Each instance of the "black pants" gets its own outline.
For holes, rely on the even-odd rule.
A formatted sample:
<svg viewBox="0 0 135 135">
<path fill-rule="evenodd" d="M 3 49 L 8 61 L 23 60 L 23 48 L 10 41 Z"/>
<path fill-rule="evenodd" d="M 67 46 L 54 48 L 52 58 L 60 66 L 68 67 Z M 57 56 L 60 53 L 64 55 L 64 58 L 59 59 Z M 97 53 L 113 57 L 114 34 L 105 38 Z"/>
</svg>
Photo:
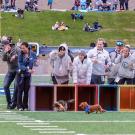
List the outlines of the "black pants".
<svg viewBox="0 0 135 135">
<path fill-rule="evenodd" d="M 17 107 L 18 109 L 21 108 L 25 109 L 26 108 L 27 110 L 28 106 L 28 94 L 30 86 L 31 80 L 31 76 L 27 76 L 21 75 L 19 74 L 17 77 L 18 87 L 17 102 Z"/>
<path fill-rule="evenodd" d="M 124 84 L 126 82 L 128 84 L 133 84 L 133 79 L 125 78 L 123 78 L 119 80 L 118 84 Z"/>
<path fill-rule="evenodd" d="M 16 105 L 17 101 L 17 90 L 18 92 L 17 88 L 17 84 L 16 75 L 17 75 L 16 71 L 14 72 L 7 72 L 7 73 L 4 79 L 4 87 L 3 85 L 4 89 L 7 102 L 7 105 L 13 104 Z M 10 86 L 13 81 L 14 81 L 14 90 L 13 95 L 11 100 Z"/>
<path fill-rule="evenodd" d="M 115 79 L 116 78 L 108 78 L 108 84 L 112 84 L 112 85 L 116 84 Z"/>
<path fill-rule="evenodd" d="M 53 83 L 54 84 L 58 84 L 57 80 L 56 80 L 55 76 L 51 76 Z M 68 84 L 70 82 L 68 81 L 65 82 L 61 84 Z"/>
<path fill-rule="evenodd" d="M 128 2 L 125 2 L 125 9 L 128 10 L 129 9 L 128 6 Z"/>
<path fill-rule="evenodd" d="M 124 2 L 122 1 L 120 1 L 120 10 L 124 10 Z"/>
<path fill-rule="evenodd" d="M 96 75 L 92 74 L 91 80 L 91 84 L 104 84 L 104 76 L 98 75 Z"/>
</svg>

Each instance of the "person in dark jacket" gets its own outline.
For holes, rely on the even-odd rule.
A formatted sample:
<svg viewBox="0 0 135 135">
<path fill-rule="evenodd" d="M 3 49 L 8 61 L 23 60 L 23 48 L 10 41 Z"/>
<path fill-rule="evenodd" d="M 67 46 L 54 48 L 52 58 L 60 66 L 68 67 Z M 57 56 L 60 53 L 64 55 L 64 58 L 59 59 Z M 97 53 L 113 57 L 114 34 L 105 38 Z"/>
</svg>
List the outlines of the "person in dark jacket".
<svg viewBox="0 0 135 135">
<path fill-rule="evenodd" d="M 36 54 L 32 51 L 31 51 L 27 42 L 23 42 L 20 47 L 21 50 L 19 55 L 18 56 L 18 64 L 19 68 L 17 77 L 18 87 L 17 103 L 17 107 L 19 111 L 28 110 L 28 94 L 31 82 L 31 75 L 34 71 L 33 67 L 37 59 Z"/>
<path fill-rule="evenodd" d="M 8 72 L 7 72 L 5 77 L 4 80 L 4 89 L 6 97 L 7 103 L 7 109 L 14 109 L 16 107 L 17 97 L 17 89 L 16 78 L 15 80 L 18 66 L 18 64 L 17 60 L 18 54 L 17 50 L 16 50 L 14 45 L 12 44 L 7 40 L 4 40 L 2 44 L 4 45 L 3 49 L 2 60 L 7 62 L 8 68 Z M 11 99 L 10 89 L 9 89 L 11 84 L 15 79 L 14 88 L 13 96 Z"/>
</svg>

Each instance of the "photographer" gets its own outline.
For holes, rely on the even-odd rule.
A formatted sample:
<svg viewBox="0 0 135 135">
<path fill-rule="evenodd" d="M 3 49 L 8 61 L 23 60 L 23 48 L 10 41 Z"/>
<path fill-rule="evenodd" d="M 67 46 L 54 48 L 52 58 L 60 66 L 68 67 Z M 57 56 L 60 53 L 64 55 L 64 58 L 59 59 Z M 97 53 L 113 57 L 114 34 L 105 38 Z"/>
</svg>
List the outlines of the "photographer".
<svg viewBox="0 0 135 135">
<path fill-rule="evenodd" d="M 17 56 L 18 58 L 17 52 L 13 43 L 12 45 L 9 41 L 10 40 L 5 40 L 1 43 L 3 44 L 3 49 L 2 60 L 7 62 L 8 68 L 8 72 L 7 72 L 5 77 L 4 80 L 4 89 L 6 97 L 7 103 L 7 109 L 14 109 L 16 107 L 17 97 L 17 88 L 16 81 L 15 79 L 14 87 L 14 91 L 12 99 L 11 98 L 10 89 L 9 89 L 11 84 L 14 80 L 16 77 L 16 73 L 18 72 L 16 72 L 18 67 Z"/>
<path fill-rule="evenodd" d="M 18 109 L 19 111 L 28 110 L 28 94 L 31 82 L 31 74 L 34 72 L 33 67 L 33 66 L 37 59 L 36 54 L 32 51 L 31 51 L 27 42 L 23 42 L 20 47 L 21 51 L 18 57 L 18 63 L 19 69 L 17 77 L 18 87 L 17 104 Z"/>
</svg>

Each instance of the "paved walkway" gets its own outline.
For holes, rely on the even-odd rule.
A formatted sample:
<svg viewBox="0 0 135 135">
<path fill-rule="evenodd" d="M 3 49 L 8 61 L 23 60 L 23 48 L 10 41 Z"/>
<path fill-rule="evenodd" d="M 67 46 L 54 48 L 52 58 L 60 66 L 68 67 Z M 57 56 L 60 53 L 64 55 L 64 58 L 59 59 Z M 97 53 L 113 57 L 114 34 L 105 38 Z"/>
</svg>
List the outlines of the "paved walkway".
<svg viewBox="0 0 135 135">
<path fill-rule="evenodd" d="M 55 9 L 67 9 L 67 10 L 71 9 L 74 3 L 74 0 L 54 0 L 52 8 Z M 47 4 L 48 0 L 39 0 L 39 9 L 41 10 L 45 10 L 49 9 L 48 5 Z M 24 7 L 25 0 L 16 0 L 16 6 L 23 9 Z M 129 0 L 129 9 L 131 10 L 135 9 L 135 0 Z"/>
</svg>

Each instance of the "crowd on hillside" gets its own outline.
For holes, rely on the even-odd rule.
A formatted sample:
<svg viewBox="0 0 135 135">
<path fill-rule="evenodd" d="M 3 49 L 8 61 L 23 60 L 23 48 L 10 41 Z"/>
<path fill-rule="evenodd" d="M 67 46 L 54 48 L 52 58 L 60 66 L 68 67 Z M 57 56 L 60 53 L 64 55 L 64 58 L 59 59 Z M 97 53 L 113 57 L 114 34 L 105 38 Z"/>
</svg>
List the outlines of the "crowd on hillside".
<svg viewBox="0 0 135 135">
<path fill-rule="evenodd" d="M 101 11 L 102 11 L 119 10 L 117 9 L 122 10 L 128 10 L 129 6 L 128 8 L 128 4 L 129 0 L 75 0 L 74 5 L 72 9 L 75 10 L 80 10 L 78 9 L 87 10 L 92 10 L 97 9 Z M 119 9 L 118 7 L 119 4 Z"/>
<path fill-rule="evenodd" d="M 16 5 L 16 0 L 1 0 L 0 5 L 1 9 L 5 11 L 16 10 L 17 10 Z M 28 11 L 38 11 L 38 0 L 25 0 L 25 10 Z"/>
</svg>

